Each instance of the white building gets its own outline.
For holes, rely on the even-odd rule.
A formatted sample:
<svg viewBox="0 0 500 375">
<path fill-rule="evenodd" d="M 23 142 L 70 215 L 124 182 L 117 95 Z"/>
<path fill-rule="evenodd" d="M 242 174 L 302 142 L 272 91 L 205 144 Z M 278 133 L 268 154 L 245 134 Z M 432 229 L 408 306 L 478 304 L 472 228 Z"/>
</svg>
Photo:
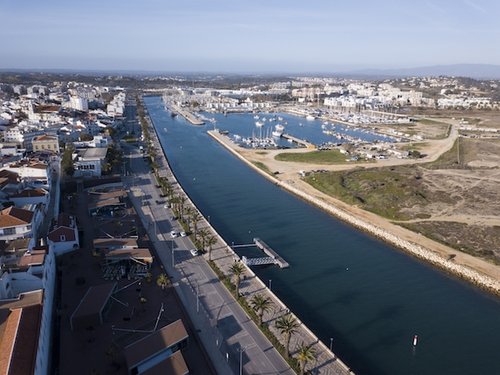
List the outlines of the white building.
<svg viewBox="0 0 500 375">
<path fill-rule="evenodd" d="M 61 213 L 58 218 L 56 223 L 52 228 L 47 237 L 47 241 L 51 252 L 54 252 L 56 256 L 79 248 L 79 240 L 78 229 L 76 223 L 76 218 L 65 214 Z"/>
<path fill-rule="evenodd" d="M 21 256 L 1 257 L 0 286 L 0 325 L 9 325 L 15 329 L 0 332 L 0 341 L 6 349 L 2 357 L 9 370 L 8 374 L 18 374 L 25 373 L 27 360 L 33 366 L 30 373 L 37 375 L 48 375 L 52 343 L 52 317 L 56 271 L 54 254 L 48 252 L 42 248 L 34 249 Z M 20 350 L 29 354 L 29 359 L 25 356 L 20 357 L 12 354 Z"/>
<path fill-rule="evenodd" d="M 78 96 L 71 96 L 70 99 L 70 107 L 76 110 L 81 111 L 88 111 L 88 100 L 85 98 Z"/>
<path fill-rule="evenodd" d="M 96 177 L 101 176 L 102 172 L 102 166 L 104 162 L 107 152 L 107 148 L 90 148 L 86 149 L 82 149 L 76 150 L 76 154 L 73 154 L 74 160 L 74 177 Z"/>
<path fill-rule="evenodd" d="M 0 211 L 0 240 L 13 240 L 21 238 L 32 238 L 33 245 L 40 224 L 44 216 L 41 207 L 37 206 L 34 211 L 27 210 L 11 206 Z"/>
</svg>

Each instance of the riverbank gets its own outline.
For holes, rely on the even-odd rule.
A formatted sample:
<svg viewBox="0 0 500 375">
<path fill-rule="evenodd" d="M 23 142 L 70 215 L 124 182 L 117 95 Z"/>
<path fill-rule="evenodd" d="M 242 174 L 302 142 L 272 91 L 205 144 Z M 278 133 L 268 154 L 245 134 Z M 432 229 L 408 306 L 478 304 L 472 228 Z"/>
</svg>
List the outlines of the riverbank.
<svg viewBox="0 0 500 375">
<path fill-rule="evenodd" d="M 343 203 L 316 190 L 299 178 L 282 180 L 279 175 L 271 175 L 255 165 L 252 161 L 242 155 L 245 151 L 233 143 L 227 138 L 215 131 L 208 131 L 209 135 L 215 139 L 235 155 L 254 169 L 279 186 L 346 222 L 393 245 L 402 250 L 453 275 L 457 276 L 471 283 L 496 295 L 500 295 L 500 268 L 492 264 L 466 254 L 460 253 L 453 249 L 398 226 L 378 216 Z"/>
<path fill-rule="evenodd" d="M 264 312 L 263 321 L 279 343 L 282 337 L 276 328 L 274 322 L 282 316 L 289 314 L 295 318 L 298 324 L 297 332 L 291 336 L 290 347 L 295 351 L 301 344 L 311 345 L 315 351 L 316 362 L 307 364 L 306 369 L 319 374 L 354 374 L 347 365 L 343 362 L 287 307 L 250 268 L 246 266 L 244 282 L 239 289 L 247 304 L 254 295 L 259 294 L 269 297 L 276 308 Z M 184 197 L 187 204 L 200 215 L 200 223 L 197 230 L 205 229 L 215 236 L 217 243 L 213 245 L 212 256 L 212 261 L 229 279 L 232 275 L 230 268 L 239 257 L 205 218 L 181 186 L 171 168 L 165 152 L 159 141 L 159 136 L 151 120 L 147 122 L 150 128 L 155 149 L 162 149 L 163 153 L 158 157 L 159 169 L 163 170 L 167 178 L 174 188 L 175 193 Z M 208 253 L 204 256 L 208 261 Z"/>
</svg>

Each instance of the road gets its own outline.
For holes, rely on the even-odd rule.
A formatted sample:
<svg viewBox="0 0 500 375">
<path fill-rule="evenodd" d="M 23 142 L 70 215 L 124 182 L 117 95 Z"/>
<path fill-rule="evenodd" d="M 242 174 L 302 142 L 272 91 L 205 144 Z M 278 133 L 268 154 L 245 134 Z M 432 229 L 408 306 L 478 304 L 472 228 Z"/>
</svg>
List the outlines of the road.
<svg viewBox="0 0 500 375">
<path fill-rule="evenodd" d="M 159 257 L 192 321 L 203 344 L 218 374 L 244 373 L 249 374 L 295 374 L 292 370 L 218 279 L 203 257 L 199 256 L 193 257 L 189 250 L 195 247 L 188 237 L 170 238 L 170 230 L 181 230 L 176 222 L 171 220 L 172 214 L 169 209 L 165 209 L 163 204 L 156 204 L 156 200 L 161 200 L 152 175 L 137 148 L 123 144 L 126 155 L 129 159 L 129 173 L 123 179 L 130 192 L 129 196 L 151 238 Z"/>
</svg>

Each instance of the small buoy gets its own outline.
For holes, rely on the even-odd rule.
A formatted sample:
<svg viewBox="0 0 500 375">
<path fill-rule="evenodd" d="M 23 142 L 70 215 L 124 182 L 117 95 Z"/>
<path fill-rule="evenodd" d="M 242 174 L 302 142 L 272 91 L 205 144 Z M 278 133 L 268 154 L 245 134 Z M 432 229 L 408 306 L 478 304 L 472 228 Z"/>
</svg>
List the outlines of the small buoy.
<svg viewBox="0 0 500 375">
<path fill-rule="evenodd" d="M 347 266 L 346 270 L 348 271 L 349 269 Z"/>
<path fill-rule="evenodd" d="M 413 342 L 413 346 L 417 346 L 418 340 L 418 335 L 414 335 Z"/>
</svg>

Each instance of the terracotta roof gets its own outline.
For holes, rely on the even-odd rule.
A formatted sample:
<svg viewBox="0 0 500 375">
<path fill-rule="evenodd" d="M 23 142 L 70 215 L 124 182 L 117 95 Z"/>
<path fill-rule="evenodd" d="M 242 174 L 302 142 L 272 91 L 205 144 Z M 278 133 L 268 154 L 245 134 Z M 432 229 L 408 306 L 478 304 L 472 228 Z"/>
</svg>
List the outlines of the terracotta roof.
<svg viewBox="0 0 500 375">
<path fill-rule="evenodd" d="M 187 332 L 181 319 L 176 321 L 145 337 L 124 348 L 124 352 L 128 368 L 131 369 L 162 352 L 168 348 L 188 338 Z"/>
<path fill-rule="evenodd" d="M 26 189 L 16 194 L 10 196 L 10 198 L 17 198 L 34 197 L 38 197 L 47 195 L 49 193 L 45 190 L 40 188 L 37 188 L 33 189 Z"/>
<path fill-rule="evenodd" d="M 143 372 L 142 371 L 142 375 L 185 375 L 189 374 L 189 370 L 182 354 L 181 351 L 177 351 L 166 359 L 158 363 L 158 364 Z"/>
<path fill-rule="evenodd" d="M 105 255 L 106 259 L 110 260 L 114 259 L 115 260 L 125 260 L 133 258 L 134 259 L 141 260 L 147 263 L 152 263 L 153 258 L 149 249 L 145 248 L 123 248 L 119 249 L 108 250 Z"/>
<path fill-rule="evenodd" d="M 0 170 L 0 186 L 3 186 L 10 183 L 12 184 L 16 184 L 20 181 L 19 174 L 8 170 L 3 169 L 5 170 Z"/>
<path fill-rule="evenodd" d="M 10 227 L 30 224 L 33 218 L 34 213 L 32 211 L 26 210 L 12 206 L 0 211 L 0 228 L 6 228 Z"/>
<path fill-rule="evenodd" d="M 41 305 L 43 298 L 43 290 L 36 290 L 38 291 L 21 294 L 18 299 L 14 300 L 0 301 L 0 374 L 7 374 L 7 369 L 9 369 L 9 374 L 34 374 L 34 369 L 39 333 L 41 310 Z"/>
<path fill-rule="evenodd" d="M 40 135 L 42 136 L 38 136 L 34 137 L 32 141 L 34 142 L 39 141 L 57 141 L 57 137 L 49 135 Z"/>
<path fill-rule="evenodd" d="M 42 265 L 43 265 L 45 257 L 45 253 L 41 254 L 36 254 L 24 255 L 18 258 L 18 260 L 17 265 L 22 268 L 27 268 L 31 266 Z"/>
<path fill-rule="evenodd" d="M 72 221 L 73 221 L 71 216 L 66 213 L 60 213 L 57 219 L 57 225 L 60 226 L 71 227 Z"/>
<path fill-rule="evenodd" d="M 21 317 L 16 334 L 12 356 L 10 360 L 9 373 L 17 375 L 30 375 L 34 374 L 38 344 L 38 339 L 40 332 L 41 311 L 42 311 L 41 305 L 33 305 L 35 306 L 26 307 L 21 309 Z"/>
<path fill-rule="evenodd" d="M 131 248 L 138 248 L 137 239 L 127 238 L 98 238 L 93 240 L 93 245 L 95 249 L 103 250 L 106 249 L 116 249 L 128 247 Z"/>
<path fill-rule="evenodd" d="M 29 238 L 21 238 L 17 239 L 8 241 L 0 241 L 0 254 L 3 253 L 13 253 L 19 251 L 26 251 L 28 248 L 29 243 L 31 239 Z"/>
<path fill-rule="evenodd" d="M 48 234 L 47 238 L 53 242 L 65 242 L 75 241 L 76 238 L 74 230 L 70 228 L 66 227 L 58 227 L 52 231 Z M 61 241 L 61 236 L 64 236 L 64 241 L 62 239 Z"/>
</svg>

